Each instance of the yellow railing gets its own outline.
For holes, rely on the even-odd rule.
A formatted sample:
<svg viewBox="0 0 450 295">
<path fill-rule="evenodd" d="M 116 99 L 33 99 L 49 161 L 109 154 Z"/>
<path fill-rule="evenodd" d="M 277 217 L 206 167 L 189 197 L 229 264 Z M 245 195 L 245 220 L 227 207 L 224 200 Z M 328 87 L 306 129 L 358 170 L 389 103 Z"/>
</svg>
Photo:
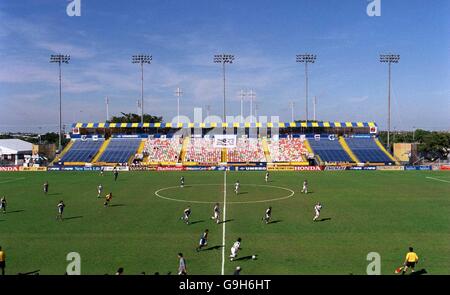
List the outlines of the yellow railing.
<svg viewBox="0 0 450 295">
<path fill-rule="evenodd" d="M 54 159 L 53 163 L 57 162 L 70 150 L 74 143 L 74 140 L 70 140 L 69 142 L 60 154 Z"/>
<path fill-rule="evenodd" d="M 263 137 L 261 142 L 265 156 L 266 160 L 266 162 L 272 162 L 272 161 L 269 148 L 268 145 L 267 140 L 268 139 L 264 138 Z"/>
<path fill-rule="evenodd" d="M 183 141 L 183 142 L 180 154 L 179 161 L 180 162 L 184 162 L 185 160 L 185 158 L 187 150 L 188 144 L 189 146 L 190 139 L 189 137 L 185 137 Z"/>
<path fill-rule="evenodd" d="M 358 163 L 360 162 L 358 158 L 356 156 L 352 151 L 348 145 L 343 137 L 339 137 L 339 141 L 342 147 L 347 153 L 352 160 L 353 161 L 356 163 Z"/>
<path fill-rule="evenodd" d="M 91 162 L 94 163 L 96 163 L 100 158 L 103 153 L 106 149 L 109 144 L 109 143 L 111 139 L 110 137 L 109 139 L 105 140 L 101 146 L 99 150 L 92 160 Z"/>
<path fill-rule="evenodd" d="M 394 162 L 398 165 L 400 164 L 385 148 L 378 139 L 377 137 L 376 139 L 374 139 L 379 148 Z"/>
</svg>

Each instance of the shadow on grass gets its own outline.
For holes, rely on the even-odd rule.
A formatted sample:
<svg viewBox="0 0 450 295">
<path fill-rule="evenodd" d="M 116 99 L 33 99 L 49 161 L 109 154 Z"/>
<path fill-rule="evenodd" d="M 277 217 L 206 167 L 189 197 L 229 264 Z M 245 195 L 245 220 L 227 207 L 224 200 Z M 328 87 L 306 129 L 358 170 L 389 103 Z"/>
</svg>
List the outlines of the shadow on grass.
<svg viewBox="0 0 450 295">
<path fill-rule="evenodd" d="M 421 269 L 417 271 L 416 271 L 413 273 L 410 274 L 414 276 L 416 275 L 420 275 L 427 274 L 427 273 L 426 269 Z"/>
<path fill-rule="evenodd" d="M 316 221 L 320 222 L 327 221 L 331 220 L 331 218 L 323 218 L 319 220 Z"/>
<path fill-rule="evenodd" d="M 83 216 L 72 216 L 70 217 L 65 217 L 64 220 L 68 220 L 75 219 L 83 218 Z"/>
<path fill-rule="evenodd" d="M 275 224 L 281 222 L 282 222 L 282 220 L 274 220 L 267 223 L 268 224 Z"/>
<path fill-rule="evenodd" d="M 246 256 L 235 259 L 232 261 L 238 261 L 251 260 L 252 258 L 252 256 L 250 255 L 248 256 Z"/>
<path fill-rule="evenodd" d="M 221 224 L 233 221 L 235 219 L 227 219 L 229 220 L 221 221 L 217 224 Z"/>
<path fill-rule="evenodd" d="M 201 223 L 205 221 L 203 220 L 196 220 L 198 221 L 189 222 L 190 226 L 191 225 L 198 223 Z"/>
<path fill-rule="evenodd" d="M 7 214 L 14 213 L 18 213 L 26 211 L 22 209 L 21 210 L 9 211 L 7 211 Z"/>
<path fill-rule="evenodd" d="M 30 275 L 39 274 L 40 270 L 41 269 L 39 269 L 34 271 L 23 273 L 19 273 L 16 275 Z"/>
<path fill-rule="evenodd" d="M 247 192 L 239 192 L 238 194 L 234 194 L 239 196 L 240 195 L 244 195 L 249 193 Z"/>
<path fill-rule="evenodd" d="M 215 245 L 217 246 L 213 246 L 208 248 L 203 249 L 203 251 L 213 250 L 217 250 L 223 248 L 223 245 Z"/>
<path fill-rule="evenodd" d="M 108 206 L 110 207 L 121 207 L 126 205 L 124 204 L 114 204 L 112 205 Z"/>
</svg>

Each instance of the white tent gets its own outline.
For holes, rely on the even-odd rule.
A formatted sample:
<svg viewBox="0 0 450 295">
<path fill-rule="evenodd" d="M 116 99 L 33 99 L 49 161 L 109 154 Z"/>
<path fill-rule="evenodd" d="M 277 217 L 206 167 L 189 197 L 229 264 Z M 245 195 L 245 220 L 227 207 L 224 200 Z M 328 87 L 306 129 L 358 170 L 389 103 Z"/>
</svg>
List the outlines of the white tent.
<svg viewBox="0 0 450 295">
<path fill-rule="evenodd" d="M 0 139 L 0 160 L 14 161 L 15 166 L 19 164 L 19 160 L 23 160 L 25 155 L 32 155 L 32 144 L 28 142 L 22 140 L 16 139 Z"/>
</svg>

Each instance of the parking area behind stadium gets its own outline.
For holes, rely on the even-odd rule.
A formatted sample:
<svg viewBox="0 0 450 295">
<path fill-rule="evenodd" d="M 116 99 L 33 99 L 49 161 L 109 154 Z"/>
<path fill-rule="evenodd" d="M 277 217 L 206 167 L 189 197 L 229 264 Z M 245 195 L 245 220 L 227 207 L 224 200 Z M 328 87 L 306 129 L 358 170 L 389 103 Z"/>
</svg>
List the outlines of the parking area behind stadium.
<svg viewBox="0 0 450 295">
<path fill-rule="evenodd" d="M 70 252 L 78 252 L 81 256 L 81 274 L 112 274 L 120 267 L 125 268 L 125 274 L 177 273 L 177 253 L 182 252 L 187 260 L 188 274 L 222 274 L 222 240 L 225 227 L 224 274 L 231 274 L 237 265 L 241 266 L 243 274 L 365 274 L 368 263 L 367 256 L 372 251 L 380 254 L 382 274 L 391 274 L 402 262 L 409 246 L 413 246 L 421 259 L 416 269 L 425 269 L 430 274 L 450 274 L 450 177 L 446 171 L 339 171 L 271 172 L 268 184 L 264 179 L 265 172 L 226 172 L 226 185 L 224 187 L 225 172 L 120 172 L 117 182 L 110 171 L 101 176 L 99 172 L 1 172 L 0 177 L 0 196 L 6 196 L 8 201 L 8 214 L 0 214 L 0 244 L 7 253 L 7 273 L 14 274 L 39 270 L 39 274 L 64 274 L 67 266 L 66 255 Z M 221 202 L 222 213 L 226 186 L 226 225 L 216 224 L 211 219 L 214 202 Z M 239 260 L 230 262 L 228 258 L 232 244 L 238 237 L 242 238 Z M 113 197 L 110 207 L 104 208 L 102 199 L 97 199 L 97 187 L 100 183 L 104 188 L 102 196 L 112 191 Z M 210 232 L 208 246 L 201 252 L 195 252 L 201 234 L 206 228 Z M 56 221 L 56 205 L 62 199 L 66 204 L 63 223 Z M 192 207 L 191 225 L 186 225 L 179 219 L 187 205 Z M 261 220 L 268 205 L 273 207 L 273 222 L 266 225 Z M 312 222 L 316 202 L 322 202 L 321 222 Z M 308 180 L 310 194 L 300 194 L 304 179 Z M 45 181 L 49 182 L 49 194 L 44 196 L 42 186 Z M 239 180 L 241 184 L 239 195 L 234 194 L 234 183 Z M 185 176 L 185 188 L 179 188 L 180 176 Z M 248 259 L 253 255 L 258 255 L 256 260 Z"/>
</svg>

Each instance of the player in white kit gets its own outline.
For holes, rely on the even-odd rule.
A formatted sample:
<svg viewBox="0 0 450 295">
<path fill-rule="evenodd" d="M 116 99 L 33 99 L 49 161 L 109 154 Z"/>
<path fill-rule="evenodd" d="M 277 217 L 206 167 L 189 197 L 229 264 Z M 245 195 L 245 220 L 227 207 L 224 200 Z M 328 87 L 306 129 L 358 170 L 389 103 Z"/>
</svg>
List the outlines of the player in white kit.
<svg viewBox="0 0 450 295">
<path fill-rule="evenodd" d="M 308 187 L 307 189 L 308 184 L 307 180 L 304 180 L 303 185 L 303 187 L 301 193 L 303 193 L 307 194 L 308 192 Z"/>
<path fill-rule="evenodd" d="M 241 240 L 241 238 L 238 238 L 236 242 L 233 245 L 231 249 L 230 261 L 233 261 L 235 257 L 236 257 L 238 252 L 240 248 Z"/>
<path fill-rule="evenodd" d="M 98 194 L 97 198 L 100 198 L 103 190 L 103 188 L 102 184 L 100 184 L 97 189 L 98 190 Z"/>
<path fill-rule="evenodd" d="M 220 221 L 220 210 L 219 203 L 216 203 L 213 209 L 213 217 L 212 215 L 211 219 L 215 220 L 215 221 L 218 225 Z"/>
<path fill-rule="evenodd" d="M 239 192 L 240 185 L 239 181 L 236 181 L 235 186 L 235 193 L 236 195 L 240 193 Z"/>
<path fill-rule="evenodd" d="M 319 203 L 317 203 L 314 207 L 315 215 L 313 219 L 313 221 L 317 221 L 317 220 L 320 216 L 320 212 L 322 208 L 322 205 Z"/>
</svg>

